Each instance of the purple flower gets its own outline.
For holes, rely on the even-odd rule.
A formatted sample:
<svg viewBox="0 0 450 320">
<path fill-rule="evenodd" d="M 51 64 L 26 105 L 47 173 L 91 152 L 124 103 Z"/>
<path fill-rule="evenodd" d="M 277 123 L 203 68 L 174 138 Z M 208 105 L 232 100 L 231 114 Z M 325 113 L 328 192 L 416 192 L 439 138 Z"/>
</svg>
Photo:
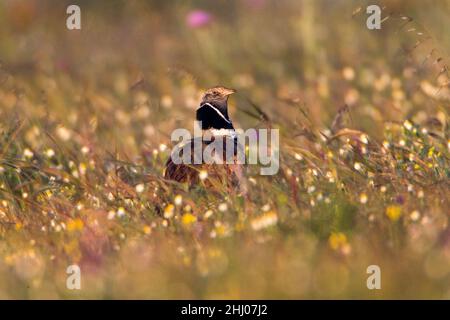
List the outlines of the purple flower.
<svg viewBox="0 0 450 320">
<path fill-rule="evenodd" d="M 212 16 L 209 12 L 202 10 L 194 10 L 190 12 L 189 12 L 186 18 L 186 22 L 189 27 L 194 28 L 199 28 L 208 25 L 212 20 Z"/>
<path fill-rule="evenodd" d="M 398 195 L 395 200 L 398 204 L 404 204 L 405 200 L 404 202 L 404 197 L 402 195 Z"/>
</svg>

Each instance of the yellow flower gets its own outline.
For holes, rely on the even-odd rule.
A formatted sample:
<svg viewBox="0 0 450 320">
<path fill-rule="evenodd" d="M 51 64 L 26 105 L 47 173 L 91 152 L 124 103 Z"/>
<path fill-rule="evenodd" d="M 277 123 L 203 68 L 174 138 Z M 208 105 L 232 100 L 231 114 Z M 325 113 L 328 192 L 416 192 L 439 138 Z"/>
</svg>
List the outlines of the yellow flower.
<svg viewBox="0 0 450 320">
<path fill-rule="evenodd" d="M 71 220 L 67 223 L 67 230 L 70 232 L 79 231 L 83 229 L 84 224 L 82 220 L 78 218 Z"/>
<path fill-rule="evenodd" d="M 152 233 L 150 232 L 152 231 L 150 226 L 146 225 L 143 227 L 143 232 L 148 235 L 148 234 Z"/>
<path fill-rule="evenodd" d="M 365 204 L 367 203 L 368 199 L 368 197 L 366 193 L 361 193 L 359 199 L 360 203 Z"/>
<path fill-rule="evenodd" d="M 328 241 L 329 246 L 334 250 L 337 250 L 346 246 L 348 242 L 345 234 L 341 232 L 335 232 L 337 233 L 332 233 L 329 238 Z"/>
<path fill-rule="evenodd" d="M 172 217 L 174 214 L 174 208 L 175 208 L 173 204 L 169 204 L 165 207 L 164 212 L 164 218 L 168 219 Z"/>
<path fill-rule="evenodd" d="M 390 220 L 395 222 L 396 221 L 399 219 L 402 213 L 401 211 L 401 207 L 397 205 L 391 205 L 386 208 L 386 214 Z"/>
<path fill-rule="evenodd" d="M 185 213 L 182 217 L 182 223 L 187 226 L 189 226 L 197 221 L 197 217 L 190 213 Z"/>
</svg>

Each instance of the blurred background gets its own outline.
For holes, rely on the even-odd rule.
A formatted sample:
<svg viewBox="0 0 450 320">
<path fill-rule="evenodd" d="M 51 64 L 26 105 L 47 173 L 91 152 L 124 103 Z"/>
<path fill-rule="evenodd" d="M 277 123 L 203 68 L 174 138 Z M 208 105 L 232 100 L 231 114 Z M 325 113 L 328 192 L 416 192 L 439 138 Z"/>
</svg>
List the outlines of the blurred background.
<svg viewBox="0 0 450 320">
<path fill-rule="evenodd" d="M 320 143 L 292 138 L 309 131 L 334 133 L 345 125 L 366 134 L 380 146 L 386 139 L 386 123 L 409 123 L 435 130 L 441 141 L 435 147 L 446 160 L 436 160 L 435 178 L 448 171 L 448 115 L 450 95 L 447 65 L 450 49 L 450 1 L 393 0 L 389 1 L 235 0 L 174 1 L 100 0 L 92 1 L 0 0 L 0 115 L 2 172 L 0 254 L 0 298 L 444 298 L 450 298 L 450 259 L 448 223 L 448 185 L 440 186 L 424 196 L 425 185 L 409 180 L 401 168 L 391 180 L 379 174 L 389 193 L 368 186 L 374 175 L 350 181 L 346 195 L 320 188 L 315 167 L 320 166 L 329 181 L 339 168 L 330 169 Z M 244 200 L 224 200 L 229 209 L 212 199 L 168 189 L 159 181 L 156 188 L 132 186 L 127 196 L 110 190 L 110 177 L 96 166 L 110 158 L 140 165 L 139 172 L 161 176 L 173 128 L 192 128 L 195 112 L 203 89 L 219 84 L 239 90 L 231 99 L 230 115 L 238 128 L 266 126 L 255 113 L 255 108 L 268 116 L 273 126 L 281 129 L 286 154 L 295 157 L 290 146 L 302 147 L 318 156 L 300 167 L 286 165 L 276 180 L 262 182 L 252 196 L 253 213 L 262 212 L 261 220 L 240 220 Z M 65 265 L 75 262 L 83 265 L 83 292 L 65 291 Z M 383 272 L 383 292 L 367 291 L 365 267 L 371 264 L 381 264 Z M 370 4 L 380 4 L 383 22 L 381 30 L 368 30 L 366 8 Z M 81 30 L 66 29 L 66 7 L 72 3 L 81 7 Z M 342 215 L 342 225 L 325 215 L 311 222 L 311 215 L 334 205 L 334 215 Z M 299 199 L 292 197 L 292 170 L 301 183 Z M 316 207 L 328 192 L 336 197 L 328 207 Z M 37 198 L 43 191 L 57 189 L 51 201 Z M 347 228 L 347 213 L 364 221 Z M 44 171 L 61 179 L 61 185 L 36 173 Z M 345 121 L 335 116 L 343 110 L 350 110 Z M 214 218 L 199 219 L 211 209 Z M 352 163 L 343 175 L 360 166 Z M 306 151 L 293 160 L 304 161 Z M 311 190 L 310 179 L 317 182 Z M 171 223 L 172 216 L 181 218 Z"/>
</svg>

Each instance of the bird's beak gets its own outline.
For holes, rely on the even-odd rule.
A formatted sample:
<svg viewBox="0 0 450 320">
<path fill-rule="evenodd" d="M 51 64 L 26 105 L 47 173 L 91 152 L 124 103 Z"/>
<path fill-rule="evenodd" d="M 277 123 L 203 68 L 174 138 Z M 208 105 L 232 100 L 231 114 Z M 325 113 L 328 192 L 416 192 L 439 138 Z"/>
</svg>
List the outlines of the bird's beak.
<svg viewBox="0 0 450 320">
<path fill-rule="evenodd" d="M 225 92 L 226 95 L 228 96 L 236 92 L 236 90 L 235 89 L 231 89 L 227 88 Z"/>
</svg>

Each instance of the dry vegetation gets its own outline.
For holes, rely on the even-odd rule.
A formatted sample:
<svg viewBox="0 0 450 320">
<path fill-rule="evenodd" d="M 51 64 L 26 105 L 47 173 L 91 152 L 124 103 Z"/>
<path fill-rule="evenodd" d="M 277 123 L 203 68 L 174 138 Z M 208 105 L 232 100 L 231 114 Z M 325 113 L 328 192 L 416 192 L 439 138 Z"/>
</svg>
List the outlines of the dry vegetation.
<svg viewBox="0 0 450 320">
<path fill-rule="evenodd" d="M 365 7 L 356 1 L 267 1 L 263 0 L 219 1 L 79 1 L 82 11 L 82 31 L 68 31 L 65 27 L 65 2 L 19 0 L 0 2 L 0 298 L 446 298 L 450 298 L 449 151 L 449 122 L 450 88 L 446 63 L 450 46 L 448 39 L 450 4 L 444 0 L 424 7 L 421 1 L 387 1 L 382 16 L 389 16 L 380 32 L 365 29 Z M 259 176 L 257 167 L 248 167 L 249 191 L 247 198 L 200 185 L 192 189 L 163 180 L 162 173 L 171 148 L 170 133 L 178 127 L 191 128 L 201 90 L 218 83 L 238 89 L 231 102 L 231 116 L 240 128 L 279 128 L 281 133 L 281 169 L 276 176 Z M 82 271 L 82 291 L 66 290 L 66 267 L 78 263 Z M 366 268 L 373 263 L 382 269 L 382 291 L 366 289 Z M 200 20 L 186 18 L 195 9 L 202 9 Z"/>
</svg>

